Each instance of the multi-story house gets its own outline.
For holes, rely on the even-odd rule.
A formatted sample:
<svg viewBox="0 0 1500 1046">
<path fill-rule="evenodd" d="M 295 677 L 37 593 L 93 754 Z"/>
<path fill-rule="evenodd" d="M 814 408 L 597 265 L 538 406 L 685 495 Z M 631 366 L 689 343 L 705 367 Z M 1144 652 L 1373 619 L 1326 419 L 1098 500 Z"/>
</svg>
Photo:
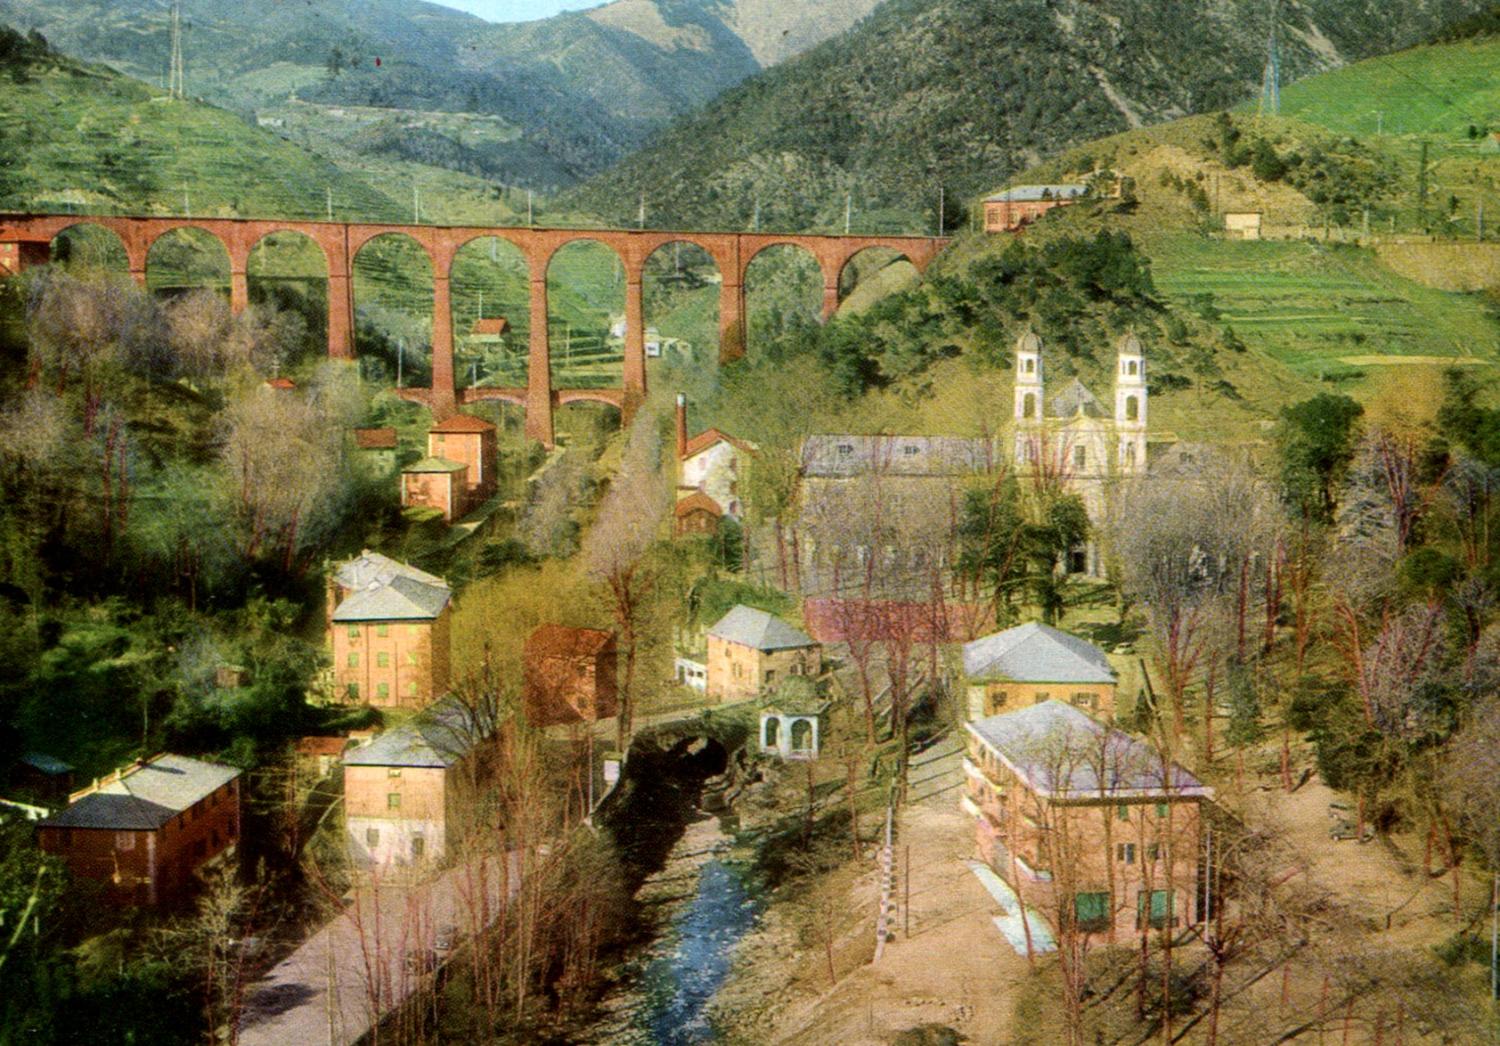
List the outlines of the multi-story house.
<svg viewBox="0 0 1500 1046">
<path fill-rule="evenodd" d="M 497 482 L 498 450 L 496 426 L 487 420 L 459 412 L 436 424 L 428 431 L 428 457 L 458 463 L 467 466 L 464 476 L 466 503 L 472 506 L 484 501 L 495 492 Z"/>
<path fill-rule="evenodd" d="M 1046 625 L 1031 622 L 976 639 L 962 646 L 968 718 L 976 720 L 1053 699 L 1061 700 L 1104 720 L 1113 719 L 1117 676 L 1106 654 L 1086 641 Z"/>
<path fill-rule="evenodd" d="M 1071 704 L 1052 700 L 969 722 L 963 809 L 974 817 L 979 855 L 1015 890 L 1024 904 L 1043 913 L 1057 930 L 1073 929 L 1108 937 L 1169 926 L 1181 928 L 1201 921 L 1204 882 L 1202 823 L 1213 792 L 1189 772 L 1137 739 L 1096 721 Z"/>
<path fill-rule="evenodd" d="M 362 746 L 343 754 L 346 837 L 351 856 L 362 865 L 401 865 L 440 860 L 449 852 L 479 815 L 477 800 L 493 772 L 495 756 L 493 740 L 496 725 L 485 715 L 450 696 Z"/>
<path fill-rule="evenodd" d="M 685 500 L 696 494 L 703 495 L 718 507 L 720 515 L 738 519 L 743 515 L 742 490 L 755 446 L 712 427 L 689 438 L 686 396 L 678 394 L 676 404 L 676 453 L 678 461 L 678 499 Z"/>
<path fill-rule="evenodd" d="M 100 882 L 111 901 L 128 904 L 173 905 L 190 893 L 195 870 L 237 842 L 240 834 L 239 769 L 172 754 L 160 754 L 150 759 L 135 761 L 71 795 L 67 808 L 38 822 L 39 845 L 43 851 L 61 857 L 74 877 Z"/>
<path fill-rule="evenodd" d="M 822 671 L 821 645 L 805 633 L 772 614 L 739 604 L 710 628 L 707 634 L 707 695 L 720 700 L 740 700 L 756 697 L 788 676 L 818 676 Z"/>
<path fill-rule="evenodd" d="M 336 697 L 352 702 L 361 701 L 380 707 L 422 707 L 446 693 L 449 682 L 449 625 L 450 589 L 444 580 L 369 550 L 339 566 L 330 579 L 328 629 L 333 656 Z"/>
<path fill-rule="evenodd" d="M 528 722 L 535 727 L 592 722 L 615 715 L 617 711 L 617 652 L 614 632 L 547 624 L 536 628 L 526 640 L 523 658 L 523 701 Z"/>
</svg>

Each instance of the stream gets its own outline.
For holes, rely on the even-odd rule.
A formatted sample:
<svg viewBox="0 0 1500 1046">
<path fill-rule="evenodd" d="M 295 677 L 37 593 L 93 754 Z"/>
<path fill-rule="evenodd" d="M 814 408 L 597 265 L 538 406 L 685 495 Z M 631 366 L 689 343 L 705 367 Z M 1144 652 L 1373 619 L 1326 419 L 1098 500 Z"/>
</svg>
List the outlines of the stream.
<svg viewBox="0 0 1500 1046">
<path fill-rule="evenodd" d="M 761 905 L 745 872 L 730 856 L 736 820 L 732 814 L 706 814 L 698 806 L 699 788 L 674 790 L 681 805 L 675 812 L 658 802 L 644 803 L 641 795 L 631 807 L 650 806 L 653 822 L 665 822 L 673 812 L 687 821 L 663 862 L 642 880 L 635 898 L 653 930 L 622 965 L 617 984 L 600 1003 L 599 1018 L 581 1041 L 630 1046 L 694 1046 L 718 1041 L 706 1017 L 706 1008 L 730 972 L 734 945 L 754 926 Z M 661 779 L 655 775 L 645 791 L 657 792 Z"/>
</svg>

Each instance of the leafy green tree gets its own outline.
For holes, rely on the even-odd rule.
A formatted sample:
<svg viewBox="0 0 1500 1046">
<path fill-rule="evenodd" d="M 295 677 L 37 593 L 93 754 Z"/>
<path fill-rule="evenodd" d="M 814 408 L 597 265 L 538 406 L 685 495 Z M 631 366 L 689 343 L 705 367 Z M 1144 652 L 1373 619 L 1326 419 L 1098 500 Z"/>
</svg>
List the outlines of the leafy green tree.
<svg viewBox="0 0 1500 1046">
<path fill-rule="evenodd" d="M 1343 394 L 1321 393 L 1311 399 L 1284 408 L 1276 436 L 1280 454 L 1283 497 L 1296 512 L 1318 522 L 1331 522 L 1336 505 L 1336 493 L 1353 458 L 1357 440 L 1357 425 L 1364 409 L 1352 398 Z"/>
</svg>

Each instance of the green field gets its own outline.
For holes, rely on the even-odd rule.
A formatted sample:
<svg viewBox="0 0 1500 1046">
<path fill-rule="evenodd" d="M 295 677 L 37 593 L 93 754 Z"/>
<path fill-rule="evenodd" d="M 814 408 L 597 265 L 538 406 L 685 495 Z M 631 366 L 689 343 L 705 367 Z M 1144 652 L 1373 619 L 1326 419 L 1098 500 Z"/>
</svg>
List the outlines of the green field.
<svg viewBox="0 0 1500 1046">
<path fill-rule="evenodd" d="M 1207 294 L 1243 342 L 1308 377 L 1333 377 L 1351 368 L 1339 358 L 1377 356 L 1500 359 L 1500 326 L 1488 312 L 1482 296 L 1454 294 L 1427 288 L 1391 273 L 1367 250 L 1302 242 L 1225 242 L 1182 233 L 1153 240 L 1149 246 L 1157 287 L 1184 306 L 1191 296 Z"/>
</svg>

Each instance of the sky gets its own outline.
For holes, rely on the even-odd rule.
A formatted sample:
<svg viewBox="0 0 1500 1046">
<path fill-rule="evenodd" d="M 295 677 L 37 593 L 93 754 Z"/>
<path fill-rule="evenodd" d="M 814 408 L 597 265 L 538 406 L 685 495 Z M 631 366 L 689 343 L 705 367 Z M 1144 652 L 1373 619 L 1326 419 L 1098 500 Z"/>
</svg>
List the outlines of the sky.
<svg viewBox="0 0 1500 1046">
<path fill-rule="evenodd" d="M 579 10 L 598 6 L 604 0 L 432 0 L 442 5 L 469 12 L 494 22 L 507 22 L 531 20 L 550 16 L 565 10 Z"/>
</svg>

